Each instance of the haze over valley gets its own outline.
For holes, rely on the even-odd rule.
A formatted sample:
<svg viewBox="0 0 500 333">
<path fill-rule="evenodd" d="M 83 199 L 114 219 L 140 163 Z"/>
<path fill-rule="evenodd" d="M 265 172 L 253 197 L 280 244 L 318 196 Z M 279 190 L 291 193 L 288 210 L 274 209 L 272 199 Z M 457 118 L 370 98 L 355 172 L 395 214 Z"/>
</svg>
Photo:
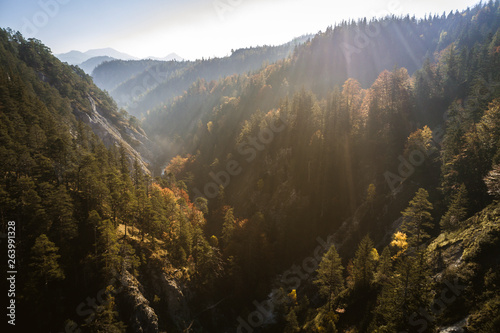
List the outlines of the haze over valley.
<svg viewBox="0 0 500 333">
<path fill-rule="evenodd" d="M 351 3 L 256 1 L 88 2 L 87 7 L 75 1 L 51 0 L 21 3 L 8 0 L 0 6 L 0 237 L 7 332 L 493 332 L 499 331 L 500 319 L 500 2 L 413 2 L 355 1 Z"/>
</svg>

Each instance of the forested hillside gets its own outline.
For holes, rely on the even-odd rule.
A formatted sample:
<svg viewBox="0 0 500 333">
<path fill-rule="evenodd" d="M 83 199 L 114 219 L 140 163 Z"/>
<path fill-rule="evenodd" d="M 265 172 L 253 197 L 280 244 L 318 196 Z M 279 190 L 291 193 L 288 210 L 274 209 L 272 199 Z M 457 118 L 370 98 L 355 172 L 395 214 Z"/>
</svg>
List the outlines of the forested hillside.
<svg viewBox="0 0 500 333">
<path fill-rule="evenodd" d="M 264 281 L 289 267 L 299 258 L 314 249 L 318 235 L 336 234 L 335 239 L 346 268 L 360 240 L 369 233 L 380 253 L 398 229 L 410 238 L 414 232 L 404 221 L 418 219 L 418 228 L 433 238 L 450 225 L 459 228 L 460 222 L 486 208 L 492 201 L 483 179 L 498 162 L 498 138 L 496 126 L 499 88 L 499 18 L 498 3 L 489 3 L 463 12 L 417 20 L 407 17 L 345 23 L 317 35 L 288 58 L 249 75 L 233 76 L 210 82 L 199 80 L 183 95 L 149 113 L 143 123 L 150 137 L 161 145 L 166 158 L 179 153 L 166 168 L 167 175 L 187 185 L 193 197 L 209 198 L 207 231 L 222 240 L 223 255 L 239 263 L 243 269 L 242 280 L 264 300 L 271 289 Z M 315 296 L 313 285 L 297 290 L 297 297 L 309 297 L 321 318 L 329 318 L 343 330 L 354 327 L 365 331 L 371 325 L 402 329 L 407 327 L 409 314 L 403 313 L 396 319 L 375 315 L 386 311 L 381 309 L 385 283 L 364 277 L 366 299 L 350 286 L 353 266 L 341 275 L 348 278 L 347 285 L 340 283 L 331 300 L 348 314 L 328 313 L 328 308 L 317 308 L 326 299 Z M 427 238 L 409 244 L 400 262 L 392 254 L 391 275 L 406 264 L 408 269 L 422 270 L 424 252 Z M 426 209 L 425 217 L 400 218 L 416 193 Z M 309 306 L 299 303 L 298 328 L 313 325 Z M 356 47 L 357 36 L 365 32 L 366 44 L 353 49 L 346 56 L 344 45 Z M 243 228 L 225 219 L 228 212 L 236 217 L 249 219 Z M 430 268 L 414 283 L 427 285 L 433 276 Z M 425 298 L 412 300 L 421 307 L 433 300 L 430 293 Z M 356 310 L 361 300 L 370 301 L 364 311 Z M 232 233 L 242 229 L 248 243 Z M 362 314 L 365 318 L 359 326 L 354 320 Z M 374 260 L 366 270 L 375 270 Z M 221 192 L 228 207 L 224 211 Z M 366 31 L 379 31 L 371 37 Z M 453 215 L 460 207 L 460 216 Z M 395 246 L 387 250 L 398 252 Z"/>
<path fill-rule="evenodd" d="M 167 182 L 153 182 L 141 156 L 130 146 L 135 144 L 132 133 L 143 131 L 124 111 L 118 111 L 115 102 L 93 84 L 91 78 L 78 68 L 61 64 L 39 40 L 26 40 L 18 33 L 0 30 L 0 79 L 1 153 L 0 213 L 2 232 L 7 232 L 8 221 L 15 222 L 17 269 L 20 273 L 17 280 L 17 327 L 20 332 L 37 331 L 41 332 L 62 331 L 119 332 L 127 326 L 132 332 L 141 329 L 157 330 L 170 325 L 181 325 L 168 318 L 187 318 L 189 311 L 181 307 L 187 300 L 168 300 L 176 293 L 183 294 L 173 278 L 176 267 L 185 267 L 180 276 L 188 273 L 195 286 L 211 283 L 218 273 L 217 250 L 211 247 L 202 233 L 204 201 L 200 201 L 199 208 L 192 203 L 183 189 Z M 147 280 L 141 281 L 166 289 L 155 292 L 154 306 L 161 310 L 173 302 L 180 310 L 166 312 L 160 321 L 139 289 L 137 279 L 142 269 Z M 95 125 L 104 122 L 105 128 Z M 5 260 L 1 266 L 6 271 Z"/>
<path fill-rule="evenodd" d="M 407 16 L 345 22 L 319 33 L 301 45 L 240 49 L 227 58 L 193 62 L 113 61 L 102 64 L 93 73 L 94 80 L 123 98 L 123 110 L 79 68 L 61 63 L 42 42 L 0 29 L 0 220 L 3 234 L 12 220 L 16 227 L 17 307 L 17 324 L 23 332 L 443 332 L 450 328 L 474 332 L 496 332 L 500 323 L 500 206 L 500 2 L 496 0 L 463 11 L 417 19 Z"/>
<path fill-rule="evenodd" d="M 96 82 L 101 88 L 109 90 L 111 95 L 122 106 L 126 106 L 130 113 L 136 116 L 144 116 L 148 110 L 162 103 L 167 103 L 174 97 L 181 95 L 198 79 L 203 79 L 207 81 L 216 80 L 227 76 L 241 74 L 251 71 L 259 70 L 263 66 L 288 57 L 295 47 L 305 42 L 311 36 L 302 36 L 288 43 L 278 46 L 272 46 L 252 47 L 244 49 L 233 50 L 231 56 L 220 58 L 203 59 L 195 61 L 152 61 L 148 60 L 134 61 L 114 61 L 105 63 L 97 67 L 92 74 Z"/>
</svg>

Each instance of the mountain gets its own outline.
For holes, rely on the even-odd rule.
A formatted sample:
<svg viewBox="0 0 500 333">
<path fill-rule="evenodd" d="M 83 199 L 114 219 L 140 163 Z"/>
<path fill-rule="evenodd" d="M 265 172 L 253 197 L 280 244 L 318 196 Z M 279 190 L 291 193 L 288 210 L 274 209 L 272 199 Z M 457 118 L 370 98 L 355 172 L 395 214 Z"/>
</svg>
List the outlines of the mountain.
<svg viewBox="0 0 500 333">
<path fill-rule="evenodd" d="M 408 16 L 342 22 L 295 44 L 237 49 L 230 57 L 193 61 L 115 60 L 99 65 L 91 78 L 81 68 L 60 62 L 42 42 L 8 30 L 0 30 L 0 242 L 8 243 L 10 259 L 0 265 L 10 276 L 3 282 L 10 299 L 8 317 L 20 332 L 418 332 L 497 332 L 500 319 L 500 177 L 500 1 L 489 1 L 464 10 L 418 19 Z M 141 119 L 131 115 L 93 82 L 110 86 Z"/>
<path fill-rule="evenodd" d="M 184 59 L 175 53 L 171 53 L 166 56 L 162 58 L 150 56 L 150 57 L 143 58 L 146 59 L 156 60 L 163 61 L 170 61 L 174 60 L 179 61 L 184 61 Z"/>
<path fill-rule="evenodd" d="M 88 74 L 90 75 L 95 68 L 96 67 L 104 62 L 111 61 L 117 59 L 107 56 L 96 56 L 98 57 L 93 57 L 77 65 L 81 68 Z"/>
<path fill-rule="evenodd" d="M 92 73 L 93 80 L 100 88 L 109 91 L 111 91 L 123 82 L 135 77 L 135 76 L 144 72 L 156 65 L 163 63 L 162 61 L 147 59 L 149 60 L 117 60 L 102 64 L 97 66 Z M 170 62 L 165 66 L 183 66 L 181 63 L 177 64 L 177 62 Z M 142 84 L 137 84 L 140 88 Z"/>
<path fill-rule="evenodd" d="M 475 332 L 494 332 L 500 317 L 498 282 L 499 260 L 492 254 L 500 248 L 497 190 L 500 156 L 499 113 L 500 85 L 500 3 L 496 1 L 459 12 L 417 20 L 409 16 L 345 22 L 319 33 L 286 58 L 248 73 L 209 80 L 196 80 L 182 95 L 169 99 L 166 81 L 142 96 L 134 108 L 146 110 L 142 124 L 151 139 L 161 145 L 158 170 L 164 169 L 164 177 L 187 188 L 193 200 L 208 200 L 206 234 L 214 236 L 228 261 L 227 284 L 214 287 L 213 303 L 229 294 L 233 296 L 204 317 L 229 316 L 207 327 L 211 331 L 297 332 L 301 331 L 426 332 L 457 327 Z M 147 105 L 146 98 L 157 92 L 157 99 Z M 360 42 L 360 32 L 366 33 L 364 43 Z M 253 319 L 260 312 L 262 320 Z M 467 299 L 480 299 L 477 304 Z"/>
<path fill-rule="evenodd" d="M 104 48 L 100 49 L 94 49 L 86 51 L 85 54 L 90 57 L 104 56 L 108 56 L 116 59 L 129 60 L 137 60 L 137 58 L 122 52 L 120 52 L 112 48 Z"/>
<path fill-rule="evenodd" d="M 198 79 L 210 80 L 260 69 L 264 65 L 278 61 L 289 56 L 297 46 L 307 41 L 311 36 L 305 35 L 294 39 L 288 43 L 278 46 L 263 46 L 234 50 L 229 57 L 178 62 L 147 62 L 143 61 L 129 62 L 110 62 L 97 67 L 92 74 L 97 85 L 109 91 L 121 107 L 127 107 L 128 111 L 139 117 L 145 112 L 181 94 Z"/>
<path fill-rule="evenodd" d="M 72 50 L 72 51 L 66 53 L 56 54 L 56 55 L 62 62 L 66 62 L 72 65 L 77 65 L 82 63 L 94 57 L 98 57 L 105 56 L 117 59 L 128 60 L 135 60 L 138 59 L 125 53 L 120 52 L 112 48 L 103 48 L 101 49 L 94 49 L 84 52 Z"/>
<path fill-rule="evenodd" d="M 69 64 L 76 65 L 81 63 L 87 60 L 91 57 L 82 52 L 73 50 L 66 53 L 59 54 L 55 55 L 63 62 L 67 62 Z"/>
</svg>

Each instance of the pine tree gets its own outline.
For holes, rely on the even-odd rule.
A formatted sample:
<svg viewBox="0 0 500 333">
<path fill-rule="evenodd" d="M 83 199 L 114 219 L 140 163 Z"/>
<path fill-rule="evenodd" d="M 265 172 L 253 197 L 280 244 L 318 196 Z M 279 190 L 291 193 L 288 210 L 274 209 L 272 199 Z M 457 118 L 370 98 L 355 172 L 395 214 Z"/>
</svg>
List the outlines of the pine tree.
<svg viewBox="0 0 500 333">
<path fill-rule="evenodd" d="M 293 308 L 292 307 L 286 318 L 287 323 L 283 332 L 286 333 L 295 333 L 300 331 L 300 329 L 297 318 L 296 314 Z"/>
<path fill-rule="evenodd" d="M 432 299 L 430 276 L 426 261 L 421 252 L 414 256 L 405 256 L 399 260 L 394 273 L 385 284 L 383 289 L 378 298 L 378 304 L 375 313 L 385 325 L 378 324 L 385 327 L 387 332 L 398 332 L 412 327 L 409 325 L 410 319 L 413 314 L 418 314 L 421 309 L 426 309 Z M 415 326 L 414 331 L 421 326 Z"/>
<path fill-rule="evenodd" d="M 222 227 L 222 240 L 225 248 L 228 246 L 232 237 L 235 227 L 235 218 L 233 212 L 233 208 L 228 208 L 224 217 L 224 221 Z"/>
<path fill-rule="evenodd" d="M 442 218 L 440 222 L 440 225 L 443 230 L 451 230 L 455 229 L 459 227 L 459 223 L 464 220 L 467 215 L 467 208 L 468 204 L 467 195 L 467 191 L 465 185 L 461 184 L 459 188 L 457 193 L 453 196 L 451 204 L 448 210 Z"/>
<path fill-rule="evenodd" d="M 432 204 L 428 200 L 428 193 L 424 188 L 420 188 L 414 197 L 410 202 L 408 207 L 402 212 L 403 218 L 402 230 L 409 236 L 409 242 L 411 246 L 420 246 L 424 240 L 430 237 L 426 230 L 433 227 L 431 214 L 430 212 L 433 208 Z"/>
<path fill-rule="evenodd" d="M 33 276 L 37 282 L 41 284 L 47 289 L 50 282 L 63 280 L 65 276 L 63 271 L 59 265 L 58 261 L 61 256 L 57 253 L 59 249 L 53 242 L 51 242 L 45 234 L 41 234 L 36 240 L 34 245 L 31 249 L 31 262 L 29 266 L 31 267 Z"/>
<path fill-rule="evenodd" d="M 126 325 L 118 319 L 118 312 L 116 311 L 115 298 L 113 295 L 114 289 L 111 285 L 106 288 L 104 304 L 101 305 L 95 309 L 95 313 L 91 322 L 86 325 L 91 333 L 99 333 L 103 332 L 118 333 L 126 331 Z"/>
<path fill-rule="evenodd" d="M 318 285 L 320 294 L 328 299 L 328 306 L 330 310 L 334 299 L 344 286 L 343 271 L 343 267 L 341 263 L 341 260 L 333 244 L 323 257 L 316 272 L 317 272 L 317 277 L 314 283 Z"/>
<path fill-rule="evenodd" d="M 50 217 L 53 222 L 51 229 L 51 234 L 53 234 L 57 243 L 64 248 L 63 244 L 67 245 L 77 236 L 78 226 L 75 219 L 73 217 L 73 206 L 71 198 L 64 185 L 60 185 L 53 191 L 48 199 L 49 206 L 48 211 Z"/>
<path fill-rule="evenodd" d="M 353 262 L 353 268 L 354 288 L 363 288 L 368 287 L 373 279 L 373 275 L 376 262 L 374 254 L 374 245 L 372 241 L 368 235 L 362 239 L 359 245 L 354 257 Z"/>
<path fill-rule="evenodd" d="M 97 251 L 99 260 L 101 264 L 103 276 L 107 282 L 109 280 L 117 273 L 120 263 L 119 250 L 120 252 L 119 245 L 117 239 L 116 232 L 110 220 L 105 220 L 100 222 L 100 225 L 98 226 L 97 247 Z"/>
<path fill-rule="evenodd" d="M 390 250 L 388 246 L 386 246 L 383 250 L 379 258 L 375 275 L 375 280 L 379 282 L 382 282 L 386 280 L 390 277 L 391 273 L 392 266 Z"/>
</svg>

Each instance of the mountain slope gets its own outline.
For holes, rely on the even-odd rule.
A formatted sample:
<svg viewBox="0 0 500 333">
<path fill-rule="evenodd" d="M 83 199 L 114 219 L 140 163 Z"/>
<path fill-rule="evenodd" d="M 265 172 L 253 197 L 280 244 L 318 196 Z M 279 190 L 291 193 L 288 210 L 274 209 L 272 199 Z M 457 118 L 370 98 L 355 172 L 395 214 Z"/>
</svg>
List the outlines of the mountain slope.
<svg viewBox="0 0 500 333">
<path fill-rule="evenodd" d="M 90 75 L 95 68 L 103 62 L 115 60 L 116 59 L 109 56 L 97 56 L 89 59 L 77 65 L 81 68 L 89 75 Z"/>
<path fill-rule="evenodd" d="M 150 56 L 145 58 L 146 59 L 156 60 L 163 61 L 170 61 L 174 60 L 179 61 L 184 61 L 184 59 L 177 54 L 175 53 L 171 53 L 166 56 L 161 58 L 157 57 Z"/>
<path fill-rule="evenodd" d="M 71 65 L 77 65 L 82 63 L 94 57 L 100 57 L 105 56 L 117 59 L 129 60 L 133 60 L 138 59 L 125 53 L 123 53 L 111 48 L 105 48 L 101 49 L 94 49 L 84 52 L 73 50 L 66 53 L 57 54 L 55 55 L 58 59 Z"/>
<path fill-rule="evenodd" d="M 285 58 L 292 52 L 294 48 L 307 40 L 310 36 L 303 36 L 283 45 L 274 47 L 266 46 L 235 50 L 232 55 L 228 57 L 194 61 L 149 63 L 142 61 L 131 63 L 127 62 L 106 64 L 97 67 L 93 74 L 94 79 L 99 86 L 110 91 L 110 93 L 120 105 L 126 107 L 133 114 L 137 116 L 143 114 L 148 110 L 181 94 L 194 82 L 198 79 L 212 80 L 235 74 L 240 74 L 261 68 L 263 64 L 272 63 Z"/>
<path fill-rule="evenodd" d="M 40 331 L 85 331 L 124 332 L 126 327 L 133 331 L 175 330 L 181 319 L 186 322 L 190 319 L 188 303 L 193 297 L 184 294 L 186 281 L 176 273 L 181 268 L 195 286 L 210 283 L 218 273 L 217 253 L 203 236 L 201 228 L 204 223 L 203 213 L 192 203 L 181 188 L 153 182 L 147 166 L 149 142 L 136 119 L 117 107 L 113 100 L 93 84 L 91 78 L 79 68 L 61 63 L 39 40 L 25 40 L 20 34 L 0 29 L 0 228 L 2 236 L 14 228 L 17 237 L 15 247 L 16 260 L 10 263 L 23 274 L 16 275 L 16 308 L 15 329 L 21 332 Z M 189 270 L 185 251 L 192 252 L 201 263 L 189 261 Z M 99 295 L 96 303 L 86 304 L 89 295 Z M 135 230 L 140 227 L 139 234 L 128 237 Z M 6 261 L 2 261 L 1 267 L 7 272 Z M 0 237 L 0 243 L 5 244 L 6 238 Z"/>
<path fill-rule="evenodd" d="M 317 235 L 325 237 L 341 230 L 335 242 L 345 267 L 356 255 L 356 248 L 363 236 L 369 233 L 379 253 L 390 243 L 396 231 L 405 232 L 402 215 L 418 192 L 433 208 L 430 214 L 434 221 L 426 231 L 432 238 L 440 233 L 439 220 L 453 215 L 453 224 L 479 213 L 492 202 L 483 179 L 498 161 L 497 106 L 499 94 L 499 2 L 477 6 L 464 12 L 418 21 L 406 17 L 370 22 L 345 23 L 317 35 L 309 43 L 297 48 L 291 57 L 246 75 L 236 75 L 213 81 L 198 80 L 181 96 L 150 111 L 143 122 L 146 132 L 163 147 L 165 161 L 171 158 L 163 177 L 187 186 L 194 198 L 204 197 L 209 200 L 206 232 L 221 240 L 223 256 L 238 268 L 231 276 L 243 282 L 231 286 L 233 298 L 219 310 L 230 314 L 233 307 L 251 305 L 253 299 L 265 299 L 271 292 L 271 277 L 281 272 L 286 275 L 280 286 L 288 293 L 296 292 L 296 300 L 277 304 L 273 316 L 276 322 L 257 326 L 264 331 L 298 330 L 287 324 L 296 321 L 301 330 L 327 328 L 328 318 L 341 330 L 373 331 L 369 327 L 391 332 L 406 328 L 417 331 L 419 327 L 409 327 L 408 319 L 418 301 L 425 307 L 433 301 L 431 293 L 421 291 L 422 299 L 412 299 L 408 308 L 385 310 L 397 296 L 389 292 L 391 283 L 399 288 L 404 267 L 413 272 L 425 267 L 415 247 L 390 266 L 388 280 L 373 281 L 367 276 L 363 289 L 353 288 L 353 263 L 342 276 L 350 279 L 344 289 L 330 297 L 318 297 L 311 266 L 297 267 L 294 263 L 317 246 Z M 341 47 L 342 42 L 355 46 L 359 31 L 378 24 L 381 32 L 351 56 L 353 61 L 348 64 Z M 468 209 L 458 217 L 453 206 L 463 182 L 466 189 Z M 432 273 L 417 276 L 410 286 L 429 285 Z M 431 324 L 452 324 L 463 319 L 449 316 Z M 253 307 L 234 316 L 251 317 Z M 329 313 L 333 300 L 341 312 Z M 389 247 L 389 258 L 397 254 L 396 247 Z M 234 319 L 234 328 L 249 327 Z M 300 289 L 288 281 L 301 280 Z M 410 69 L 396 66 L 400 60 Z M 358 75 L 358 79 L 349 77 L 350 73 Z"/>
</svg>

